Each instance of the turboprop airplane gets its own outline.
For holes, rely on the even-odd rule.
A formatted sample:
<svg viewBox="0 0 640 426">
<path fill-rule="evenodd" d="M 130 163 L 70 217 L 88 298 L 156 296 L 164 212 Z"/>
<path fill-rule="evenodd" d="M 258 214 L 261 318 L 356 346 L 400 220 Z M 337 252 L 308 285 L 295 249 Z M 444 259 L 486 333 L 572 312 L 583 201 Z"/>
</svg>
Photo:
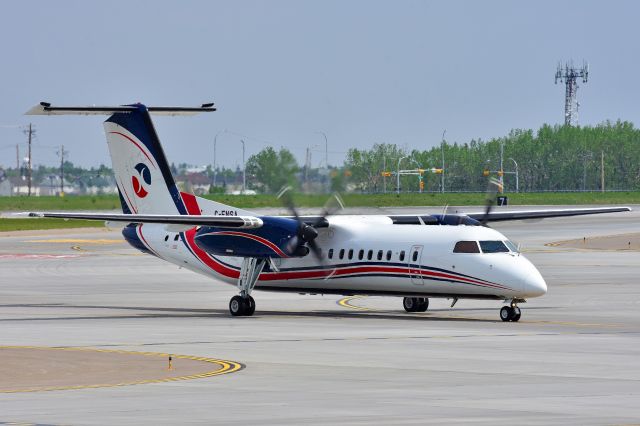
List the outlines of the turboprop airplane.
<svg viewBox="0 0 640 426">
<path fill-rule="evenodd" d="M 35 217 L 98 220 L 125 224 L 122 233 L 127 242 L 136 249 L 177 265 L 237 286 L 239 294 L 230 298 L 229 309 L 232 316 L 251 316 L 256 308 L 253 290 L 315 294 L 402 296 L 406 312 L 425 312 L 432 297 L 453 299 L 452 308 L 458 299 L 497 299 L 505 302 L 499 313 L 502 321 L 518 321 L 522 315 L 518 304 L 547 293 L 547 285 L 536 267 L 501 233 L 486 226 L 488 222 L 630 211 L 627 207 L 513 211 L 491 212 L 490 203 L 484 212 L 464 214 L 372 215 L 335 215 L 328 208 L 319 216 L 300 216 L 286 194 L 292 216 L 275 216 L 261 215 L 195 196 L 178 190 L 151 119 L 150 114 L 185 115 L 215 111 L 212 103 L 193 108 L 173 107 L 150 107 L 140 104 L 100 107 L 59 107 L 43 102 L 26 112 L 31 115 L 108 115 L 104 127 L 123 212 L 119 214 L 54 212 L 29 213 Z"/>
</svg>

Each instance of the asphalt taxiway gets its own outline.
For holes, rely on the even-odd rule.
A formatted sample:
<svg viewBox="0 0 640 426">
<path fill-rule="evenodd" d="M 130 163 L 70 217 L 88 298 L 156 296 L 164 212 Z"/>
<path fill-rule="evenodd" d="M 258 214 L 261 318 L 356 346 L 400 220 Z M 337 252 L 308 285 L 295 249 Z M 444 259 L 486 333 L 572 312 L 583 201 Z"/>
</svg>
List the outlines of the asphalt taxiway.
<svg viewBox="0 0 640 426">
<path fill-rule="evenodd" d="M 226 304 L 236 289 L 141 254 L 126 245 L 115 230 L 35 231 L 0 235 L 0 391 L 19 391 L 15 376 L 31 375 L 30 392 L 0 393 L 0 421 L 51 424 L 431 424 L 454 423 L 491 424 L 514 422 L 525 424 L 632 424 L 640 421 L 640 253 L 622 237 L 611 238 L 607 244 L 581 246 L 573 241 L 640 233 L 640 207 L 629 213 L 495 224 L 495 228 L 522 245 L 524 254 L 536 264 L 549 284 L 549 294 L 522 305 L 523 316 L 519 323 L 503 323 L 498 319 L 499 301 L 461 301 L 451 310 L 447 300 L 433 299 L 427 313 L 406 314 L 399 299 L 376 297 L 342 299 L 334 296 L 305 296 L 256 292 L 257 309 L 255 317 L 230 318 Z M 143 363 L 142 380 L 157 381 L 129 386 L 91 387 L 105 381 L 104 374 L 96 379 L 77 377 L 79 389 L 46 391 L 46 383 L 38 381 L 38 371 L 69 370 L 64 383 L 72 386 L 86 360 L 75 356 L 46 364 L 46 358 L 33 356 L 33 363 L 17 362 L 2 346 L 86 348 L 152 354 L 163 358 L 157 367 Z M 226 374 L 166 381 L 165 354 L 229 361 L 243 367 Z M 115 359 L 94 364 L 122 382 L 136 369 Z M 184 375 L 196 375 L 200 370 L 185 366 Z M 184 367 L 175 363 L 176 375 Z"/>
</svg>

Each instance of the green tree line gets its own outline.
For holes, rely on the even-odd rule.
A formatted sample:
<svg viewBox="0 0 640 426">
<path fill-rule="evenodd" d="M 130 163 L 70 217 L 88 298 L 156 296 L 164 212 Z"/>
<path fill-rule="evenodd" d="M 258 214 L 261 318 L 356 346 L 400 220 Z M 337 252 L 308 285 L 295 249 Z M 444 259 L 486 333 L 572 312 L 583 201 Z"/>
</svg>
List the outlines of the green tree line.
<svg viewBox="0 0 640 426">
<path fill-rule="evenodd" d="M 512 130 L 508 136 L 487 141 L 473 140 L 468 143 L 445 143 L 427 150 L 404 151 L 394 144 L 376 144 L 370 150 L 349 149 L 344 167 L 350 171 L 350 182 L 355 189 L 364 192 L 381 192 L 386 182 L 387 191 L 396 189 L 396 177 L 382 177 L 382 171 L 396 172 L 398 159 L 405 156 L 399 169 L 428 168 L 441 168 L 444 155 L 445 191 L 484 191 L 487 183 L 482 171 L 487 170 L 494 172 L 500 169 L 500 151 L 503 150 L 503 171 L 515 172 L 517 163 L 520 191 L 601 190 L 601 160 L 604 159 L 605 190 L 639 189 L 640 183 L 640 131 L 629 122 L 617 121 L 581 127 L 543 125 L 537 132 L 530 130 Z M 427 172 L 424 176 L 425 182 L 425 191 L 440 191 L 441 176 Z M 418 191 L 418 181 L 417 176 L 402 176 L 401 185 L 402 190 Z M 505 191 L 515 191 L 515 173 L 507 173 L 504 175 Z"/>
</svg>

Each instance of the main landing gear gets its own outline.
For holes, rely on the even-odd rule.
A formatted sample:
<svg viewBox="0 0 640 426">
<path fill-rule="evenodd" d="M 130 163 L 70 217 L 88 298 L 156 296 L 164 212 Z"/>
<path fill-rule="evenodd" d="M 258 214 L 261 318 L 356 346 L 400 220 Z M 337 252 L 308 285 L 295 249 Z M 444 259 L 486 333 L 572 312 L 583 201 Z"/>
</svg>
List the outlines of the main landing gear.
<svg viewBox="0 0 640 426">
<path fill-rule="evenodd" d="M 424 312 L 428 309 L 429 303 L 429 298 L 409 297 L 404 297 L 403 302 L 403 306 L 406 312 Z"/>
<path fill-rule="evenodd" d="M 232 316 L 250 316 L 254 314 L 256 305 L 254 300 L 250 295 L 263 269 L 267 262 L 267 259 L 257 258 L 244 258 L 242 264 L 239 278 L 237 284 L 240 294 L 231 298 L 229 305 L 229 310 Z"/>
<path fill-rule="evenodd" d="M 517 301 L 512 300 L 509 306 L 503 306 L 500 310 L 500 317 L 502 321 L 507 322 L 509 321 L 516 322 L 521 318 L 521 310 L 517 305 Z"/>
<path fill-rule="evenodd" d="M 255 301 L 250 295 L 246 298 L 237 295 L 232 297 L 229 304 L 229 309 L 232 316 L 251 316 L 255 311 Z"/>
</svg>

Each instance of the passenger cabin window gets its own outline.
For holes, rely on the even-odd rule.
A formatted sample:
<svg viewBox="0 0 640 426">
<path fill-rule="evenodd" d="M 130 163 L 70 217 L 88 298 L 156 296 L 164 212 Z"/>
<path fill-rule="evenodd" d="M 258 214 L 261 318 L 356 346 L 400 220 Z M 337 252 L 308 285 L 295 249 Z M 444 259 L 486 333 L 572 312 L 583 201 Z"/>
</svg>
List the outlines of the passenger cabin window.
<svg viewBox="0 0 640 426">
<path fill-rule="evenodd" d="M 176 234 L 174 237 L 174 241 L 178 241 L 179 237 L 179 234 Z"/>
<path fill-rule="evenodd" d="M 331 259 L 333 258 L 333 255 L 334 249 L 329 249 L 328 254 L 328 258 Z"/>
<path fill-rule="evenodd" d="M 379 250 L 377 254 L 377 260 L 382 260 L 383 256 L 383 250 Z"/>
<path fill-rule="evenodd" d="M 362 250 L 359 250 L 358 257 L 359 260 L 362 260 L 364 256 L 364 250 L 360 249 Z"/>
<path fill-rule="evenodd" d="M 418 260 L 418 256 L 419 252 L 416 250 L 414 251 L 413 252 L 412 257 L 412 261 L 415 262 Z"/>
<path fill-rule="evenodd" d="M 480 253 L 477 242 L 473 241 L 460 241 L 455 244 L 455 246 L 453 252 L 456 253 Z"/>
<path fill-rule="evenodd" d="M 367 260 L 372 260 L 373 256 L 373 250 L 369 250 L 367 256 Z"/>
<path fill-rule="evenodd" d="M 501 241 L 480 241 L 480 246 L 483 253 L 490 253 L 509 252 L 508 247 Z"/>
<path fill-rule="evenodd" d="M 353 257 L 354 252 L 353 249 L 349 249 L 348 254 L 348 258 L 350 261 Z"/>
<path fill-rule="evenodd" d="M 165 242 L 168 241 L 169 235 L 166 235 L 164 239 Z"/>
<path fill-rule="evenodd" d="M 339 259 L 343 259 L 344 258 L 345 250 L 343 249 L 341 249 L 339 253 Z"/>
<path fill-rule="evenodd" d="M 390 250 L 388 250 L 386 256 L 386 260 L 389 261 L 391 260 L 392 256 L 392 251 Z"/>
<path fill-rule="evenodd" d="M 400 261 L 404 261 L 405 257 L 405 252 L 404 250 L 400 252 L 399 259 Z"/>
</svg>

